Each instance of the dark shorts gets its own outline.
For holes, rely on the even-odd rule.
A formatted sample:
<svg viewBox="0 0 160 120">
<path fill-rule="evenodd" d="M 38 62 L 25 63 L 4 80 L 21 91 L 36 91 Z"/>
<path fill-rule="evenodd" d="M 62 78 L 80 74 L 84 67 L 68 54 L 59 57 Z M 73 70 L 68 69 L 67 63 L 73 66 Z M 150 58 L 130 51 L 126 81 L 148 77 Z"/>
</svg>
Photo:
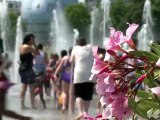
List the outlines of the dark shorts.
<svg viewBox="0 0 160 120">
<path fill-rule="evenodd" d="M 83 99 L 84 100 L 88 101 L 92 100 L 94 89 L 94 83 L 88 82 L 84 83 L 78 83 L 74 84 L 74 93 L 75 97 L 79 97 Z"/>
<path fill-rule="evenodd" d="M 33 69 L 31 69 L 23 71 L 19 70 L 19 73 L 21 78 L 21 82 L 25 84 L 31 84 L 35 83 L 35 74 Z"/>
</svg>

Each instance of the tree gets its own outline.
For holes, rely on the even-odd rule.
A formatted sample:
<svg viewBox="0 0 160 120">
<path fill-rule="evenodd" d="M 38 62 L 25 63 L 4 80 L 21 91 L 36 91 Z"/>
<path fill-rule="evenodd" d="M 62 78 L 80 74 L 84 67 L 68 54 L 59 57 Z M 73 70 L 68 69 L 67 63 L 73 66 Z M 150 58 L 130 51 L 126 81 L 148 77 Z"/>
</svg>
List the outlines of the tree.
<svg viewBox="0 0 160 120">
<path fill-rule="evenodd" d="M 159 8 L 160 4 L 160 1 L 158 0 L 151 0 L 152 6 L 152 14 L 154 25 L 154 29 L 153 27 L 154 30 L 155 40 L 159 40 L 160 43 L 159 37 L 160 31 L 160 21 L 159 23 L 160 19 L 160 6 Z"/>
<path fill-rule="evenodd" d="M 130 23 L 134 23 L 139 24 L 140 27 L 142 24 L 142 17 L 144 2 L 146 0 L 142 0 L 137 2 L 137 0 L 131 0 L 127 1 L 121 0 L 116 0 L 112 2 L 111 6 L 111 10 L 110 15 L 111 13 L 111 18 L 113 26 L 117 28 L 117 29 L 121 29 L 124 33 L 127 26 L 126 22 Z M 136 42 L 136 40 L 137 32 L 140 30 L 137 30 L 137 31 L 133 37 Z M 137 28 L 139 29 L 142 27 Z"/>
<path fill-rule="evenodd" d="M 85 34 L 86 30 L 91 22 L 90 14 L 86 7 L 82 4 L 76 4 L 72 5 L 69 5 L 69 6 L 65 8 L 65 13 L 66 17 L 70 23 L 72 27 L 78 29 L 81 35 Z"/>
<path fill-rule="evenodd" d="M 15 44 L 16 30 L 17 19 L 20 14 L 18 11 L 9 10 L 8 12 L 9 22 L 9 28 L 10 28 L 8 32 L 8 41 L 10 44 L 10 48 L 11 50 L 15 48 L 14 47 L 13 45 Z"/>
<path fill-rule="evenodd" d="M 114 28 L 115 26 L 117 29 L 121 29 L 124 30 L 125 29 L 124 25 L 125 25 L 127 20 L 125 19 L 126 9 L 126 3 L 122 0 L 116 0 L 112 2 L 111 5 L 110 16 L 111 14 L 111 20 Z"/>
</svg>

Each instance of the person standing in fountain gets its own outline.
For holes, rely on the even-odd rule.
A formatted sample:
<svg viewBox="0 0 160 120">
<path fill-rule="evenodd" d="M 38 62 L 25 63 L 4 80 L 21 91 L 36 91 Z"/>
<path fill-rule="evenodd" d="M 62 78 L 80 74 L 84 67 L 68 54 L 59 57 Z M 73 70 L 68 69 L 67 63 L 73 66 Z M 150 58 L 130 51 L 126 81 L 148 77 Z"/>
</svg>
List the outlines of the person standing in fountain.
<svg viewBox="0 0 160 120">
<path fill-rule="evenodd" d="M 21 104 L 21 109 L 25 109 L 26 107 L 24 103 L 25 103 L 25 96 L 27 88 L 28 86 L 30 90 L 30 96 L 31 106 L 34 110 L 35 106 L 34 101 L 34 87 L 35 79 L 35 75 L 34 71 L 32 67 L 33 67 L 33 60 L 35 55 L 39 54 L 39 52 L 34 40 L 35 38 L 33 34 L 28 34 L 24 37 L 23 42 L 19 49 L 20 57 L 20 63 L 19 72 L 21 79 L 21 81 L 22 85 L 20 94 Z"/>
<path fill-rule="evenodd" d="M 71 71 L 71 65 L 69 61 L 72 49 L 71 47 L 69 50 L 69 55 L 65 55 L 62 59 L 54 74 L 56 74 L 53 76 L 57 77 L 56 76 L 61 70 L 61 78 L 60 78 L 62 81 L 62 93 L 61 93 L 63 97 L 61 98 L 63 98 L 62 103 L 62 112 L 65 112 L 68 106 L 69 100 L 69 93 L 71 78 L 71 74 L 72 76 Z"/>
<path fill-rule="evenodd" d="M 47 62 L 48 64 L 48 59 L 47 52 L 46 54 L 43 50 L 43 46 L 40 42 L 37 47 L 38 47 L 39 53 L 40 54 L 35 55 L 34 62 L 34 70 L 37 77 L 40 77 L 40 79 L 36 79 L 38 83 L 38 86 L 37 87 L 41 89 L 41 92 L 39 94 L 41 102 L 42 101 L 44 109 L 46 108 L 45 99 L 44 101 L 43 94 L 43 85 L 45 81 L 46 72 Z"/>
<path fill-rule="evenodd" d="M 90 102 L 92 99 L 93 94 L 94 90 L 94 82 L 89 80 L 89 79 L 91 75 L 91 69 L 93 64 L 93 60 L 92 49 L 91 45 L 87 45 L 85 37 L 77 40 L 77 44 L 73 49 L 71 55 L 70 62 L 71 62 L 75 65 L 74 70 L 74 77 L 73 84 L 74 88 L 74 93 L 76 100 L 78 111 L 79 113 L 77 117 L 76 116 L 76 120 L 80 120 L 83 116 L 84 111 L 85 112 L 88 113 Z"/>
</svg>

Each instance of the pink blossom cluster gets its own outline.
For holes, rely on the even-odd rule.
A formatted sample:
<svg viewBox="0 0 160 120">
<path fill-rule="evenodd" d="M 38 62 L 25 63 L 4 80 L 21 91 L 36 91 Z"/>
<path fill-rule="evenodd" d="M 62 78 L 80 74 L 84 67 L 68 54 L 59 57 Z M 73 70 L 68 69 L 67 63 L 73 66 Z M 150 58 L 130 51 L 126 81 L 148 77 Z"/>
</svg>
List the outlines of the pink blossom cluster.
<svg viewBox="0 0 160 120">
<path fill-rule="evenodd" d="M 154 66 L 156 66 L 160 67 L 160 59 L 155 63 L 150 62 L 145 56 L 139 57 L 138 57 L 123 49 L 122 50 L 122 45 L 123 43 L 127 43 L 129 47 L 133 50 L 137 50 L 132 39 L 132 36 L 135 31 L 138 27 L 138 25 L 133 23 L 134 24 L 129 24 L 129 26 L 126 31 L 126 32 L 125 36 L 122 31 L 116 31 L 112 26 L 110 29 L 110 35 L 104 42 L 104 46 L 106 50 L 105 59 L 103 60 L 99 59 L 98 54 L 98 47 L 94 46 L 92 52 L 93 50 L 94 61 L 93 66 L 91 72 L 93 73 L 91 77 L 96 76 L 97 80 L 96 90 L 99 95 L 101 96 L 100 101 L 103 110 L 102 114 L 95 117 L 91 117 L 86 112 L 84 115 L 84 119 L 89 120 L 100 120 L 104 119 L 104 120 L 113 118 L 113 116 L 115 120 L 119 120 L 126 119 L 132 116 L 133 114 L 131 110 L 128 105 L 129 96 L 130 97 L 135 97 L 136 93 L 144 79 L 150 74 L 152 74 L 154 70 Z M 153 93 L 159 96 L 160 94 L 160 87 L 155 87 L 150 89 Z M 140 76 L 141 77 L 135 77 L 136 70 L 141 71 Z M 119 55 L 118 52 L 121 52 L 122 55 Z M 136 64 L 138 61 L 141 65 Z"/>
<path fill-rule="evenodd" d="M 114 27 L 110 28 L 110 36 L 104 41 L 104 45 L 106 50 L 105 60 L 104 61 L 99 59 L 97 53 L 98 47 L 93 47 L 94 62 L 93 65 L 91 72 L 96 76 L 97 80 L 96 90 L 99 95 L 101 96 L 100 101 L 101 104 L 103 108 L 102 119 L 109 119 L 113 117 L 118 120 L 126 119 L 132 115 L 132 113 L 129 107 L 128 106 L 128 89 L 133 88 L 135 84 L 130 82 L 133 77 L 134 72 L 135 70 L 134 65 L 126 61 L 129 59 L 134 59 L 134 56 L 130 56 L 127 51 L 123 50 L 121 46 L 123 43 L 127 43 L 132 49 L 136 49 L 134 43 L 132 39 L 132 35 L 138 27 L 138 25 L 136 24 L 129 24 L 129 26 L 127 30 L 126 31 L 126 35 L 124 35 L 122 31 L 117 31 L 113 28 Z M 93 117 L 95 118 L 88 117 L 84 117 L 86 118 L 90 118 L 87 120 L 96 120 L 100 118 Z M 123 55 L 119 56 L 116 51 L 119 51 L 123 53 Z M 141 79 L 142 81 L 142 78 L 140 78 L 139 83 Z"/>
</svg>

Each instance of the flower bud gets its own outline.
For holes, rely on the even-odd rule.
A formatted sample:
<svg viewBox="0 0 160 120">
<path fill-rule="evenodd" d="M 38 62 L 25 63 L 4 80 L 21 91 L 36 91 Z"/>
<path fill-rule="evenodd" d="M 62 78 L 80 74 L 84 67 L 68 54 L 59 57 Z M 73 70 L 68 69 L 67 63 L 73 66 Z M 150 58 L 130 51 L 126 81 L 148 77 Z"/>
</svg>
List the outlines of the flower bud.
<svg viewBox="0 0 160 120">
<path fill-rule="evenodd" d="M 147 76 L 147 74 L 145 74 L 143 75 L 136 80 L 136 83 L 141 83 Z"/>
</svg>

